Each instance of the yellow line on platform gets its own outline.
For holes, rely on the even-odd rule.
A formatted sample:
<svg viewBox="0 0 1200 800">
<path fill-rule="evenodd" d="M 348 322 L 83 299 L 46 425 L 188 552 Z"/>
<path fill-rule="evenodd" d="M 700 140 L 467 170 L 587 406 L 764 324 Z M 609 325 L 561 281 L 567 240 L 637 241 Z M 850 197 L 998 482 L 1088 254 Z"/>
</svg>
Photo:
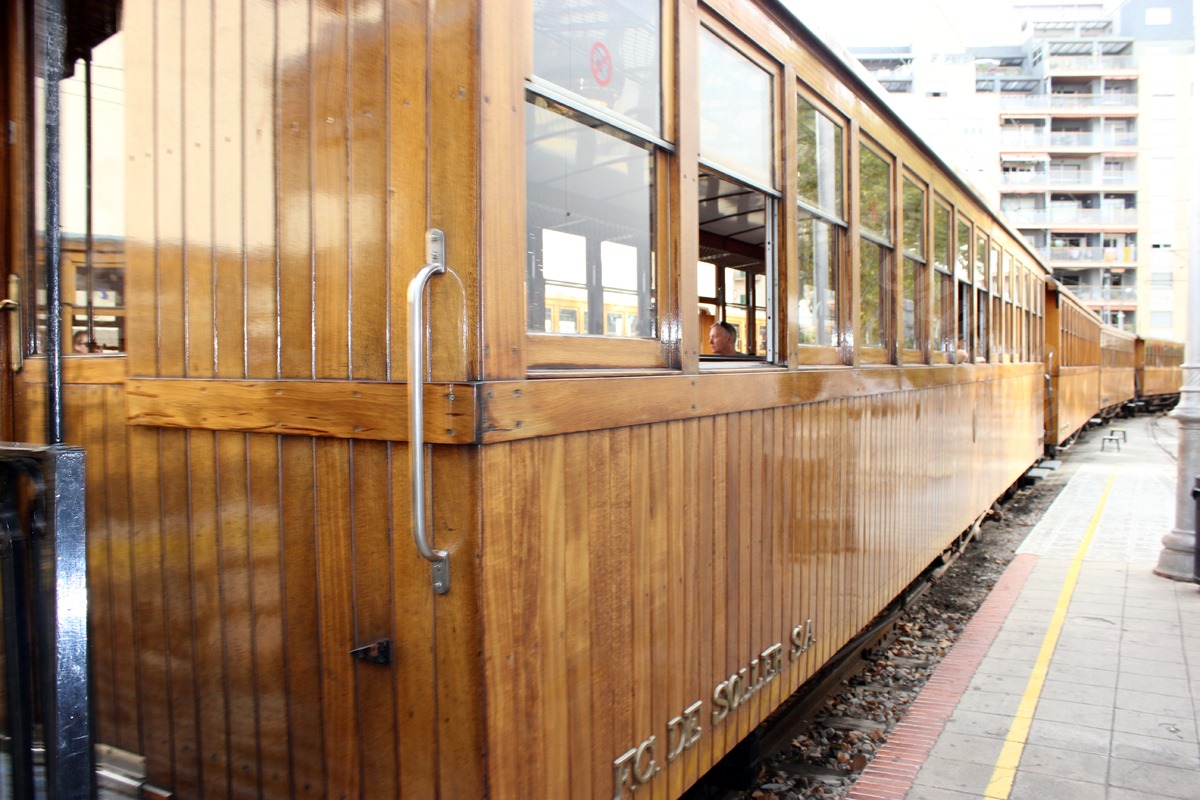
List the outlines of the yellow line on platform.
<svg viewBox="0 0 1200 800">
<path fill-rule="evenodd" d="M 1058 599 L 1054 614 L 1044 638 L 1020 704 L 1006 738 L 984 795 L 989 800 L 1008 800 L 1032 722 L 1034 713 L 1045 681 L 1051 658 L 1057 643 L 1085 556 L 1098 526 L 1109 495 L 1118 473 L 1114 470 L 1107 483 L 1081 542 L 1074 556 Z"/>
</svg>

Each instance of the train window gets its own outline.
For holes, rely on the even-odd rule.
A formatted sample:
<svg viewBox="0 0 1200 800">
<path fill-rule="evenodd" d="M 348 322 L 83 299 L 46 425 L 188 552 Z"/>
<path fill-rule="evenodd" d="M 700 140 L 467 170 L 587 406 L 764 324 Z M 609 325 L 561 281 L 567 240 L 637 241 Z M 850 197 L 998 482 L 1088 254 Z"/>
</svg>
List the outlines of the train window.
<svg viewBox="0 0 1200 800">
<path fill-rule="evenodd" d="M 930 329 L 931 347 L 942 354 L 941 361 L 954 352 L 954 287 L 951 257 L 951 210 L 941 202 L 935 202 L 933 225 L 933 258 L 934 264 L 932 310 Z"/>
<path fill-rule="evenodd" d="M 961 362 L 970 360 L 975 336 L 973 290 L 971 284 L 971 243 L 972 229 L 969 220 L 960 216 L 957 221 L 956 234 L 956 274 L 959 282 L 957 295 L 958 311 L 958 340 L 956 344 L 956 361 Z"/>
<path fill-rule="evenodd" d="M 652 268 L 655 214 L 655 155 L 654 146 L 531 93 L 526 107 L 527 233 L 528 240 L 527 295 L 529 330 L 542 331 L 543 307 L 575 307 L 575 325 L 559 323 L 550 333 L 655 337 L 655 276 Z M 605 322 L 607 313 L 637 312 L 641 322 L 638 328 L 610 335 Z"/>
<path fill-rule="evenodd" d="M 863 142 L 859 147 L 859 204 L 858 217 L 862 239 L 859 244 L 860 268 L 858 343 L 861 348 L 882 349 L 886 352 L 896 335 L 892 321 L 893 285 L 892 240 L 891 223 L 892 163 Z M 867 356 L 868 361 L 879 361 L 879 355 Z"/>
<path fill-rule="evenodd" d="M 860 243 L 861 275 L 859 342 L 862 347 L 873 348 L 882 348 L 887 346 L 890 325 L 887 312 L 889 289 L 887 276 L 891 270 L 890 249 L 864 238 Z"/>
<path fill-rule="evenodd" d="M 60 234 L 58 281 L 62 308 L 61 325 L 62 351 L 68 353 L 117 353 L 125 350 L 125 272 L 124 167 L 124 60 L 122 34 L 117 30 L 121 14 L 110 4 L 97 4 L 89 14 L 66 19 L 71 38 L 59 94 L 60 178 L 59 228 Z M 35 214 L 38 226 L 36 272 L 30 285 L 35 291 L 37 310 L 32 352 L 45 353 L 47 337 L 47 256 L 44 235 L 46 217 L 44 184 L 36 180 Z M 36 130 L 45 130 L 44 79 L 36 78 Z M 37 147 L 33 174 L 44 174 L 44 153 Z"/>
<path fill-rule="evenodd" d="M 709 29 L 702 27 L 700 46 L 700 146 L 702 159 L 708 164 L 721 165 L 721 171 L 762 187 L 773 187 L 773 128 L 772 75 Z"/>
<path fill-rule="evenodd" d="M 844 214 L 843 179 L 843 128 L 817 109 L 802 96 L 797 96 L 798 199 L 802 205 L 825 213 L 840 220 Z"/>
<path fill-rule="evenodd" d="M 891 164 L 865 144 L 861 144 L 859 150 L 860 180 L 860 192 L 859 223 L 863 231 L 874 235 L 890 245 L 891 239 Z"/>
<path fill-rule="evenodd" d="M 836 346 L 839 342 L 837 299 L 840 294 L 839 244 L 842 232 L 840 227 L 814 216 L 804 216 L 802 211 L 798 226 L 800 302 L 799 315 L 799 340 L 802 345 Z"/>
<path fill-rule="evenodd" d="M 922 259 L 925 257 L 925 190 L 909 178 L 905 176 L 903 194 L 903 216 L 904 250 L 906 254 Z"/>
<path fill-rule="evenodd" d="M 767 356 L 770 338 L 766 332 L 769 325 L 770 285 L 768 278 L 770 259 L 770 204 L 765 194 L 715 174 L 702 172 L 699 189 L 699 231 L 700 261 L 697 266 L 697 280 L 702 354 L 709 356 Z M 732 341 L 723 346 L 711 337 L 713 327 L 725 323 L 736 332 Z"/>
<path fill-rule="evenodd" d="M 546 84 L 594 107 L 655 135 L 661 134 L 661 16 L 659 4 L 636 0 L 533 0 L 533 71 L 535 83 Z"/>
<path fill-rule="evenodd" d="M 799 305 L 798 312 L 799 344 L 803 346 L 837 346 L 840 342 L 838 304 L 843 276 L 841 255 L 844 230 L 844 184 L 843 180 L 844 142 L 843 128 L 803 96 L 797 95 L 797 144 Z"/>
<path fill-rule="evenodd" d="M 919 361 L 921 356 L 919 349 L 924 327 L 919 301 L 926 294 L 917 288 L 926 285 L 925 240 L 925 189 L 906 175 L 903 182 L 903 241 L 904 257 L 902 263 L 901 288 L 901 326 L 900 335 L 901 361 Z"/>
<path fill-rule="evenodd" d="M 988 237 L 984 233 L 977 231 L 975 238 L 974 263 L 974 272 L 973 277 L 976 287 L 987 289 L 987 277 Z"/>
<path fill-rule="evenodd" d="M 698 189 L 699 261 L 697 271 L 700 353 L 708 359 L 748 357 L 774 360 L 775 221 L 776 211 L 773 90 L 776 72 L 706 27 L 701 29 L 699 98 L 701 170 Z"/>
<path fill-rule="evenodd" d="M 989 351 L 993 361 L 1002 361 L 1004 354 L 1004 339 L 1005 319 L 1001 294 L 1001 280 L 1000 271 L 1001 265 L 1000 248 L 993 242 L 990 252 L 990 277 L 989 281 L 991 310 L 989 333 Z"/>
</svg>

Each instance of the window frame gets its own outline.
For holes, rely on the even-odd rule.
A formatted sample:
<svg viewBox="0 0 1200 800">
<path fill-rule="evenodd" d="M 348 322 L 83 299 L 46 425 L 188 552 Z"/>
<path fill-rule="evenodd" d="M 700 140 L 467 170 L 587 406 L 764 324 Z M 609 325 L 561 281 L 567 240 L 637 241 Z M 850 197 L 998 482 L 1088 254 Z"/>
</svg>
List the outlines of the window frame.
<svg viewBox="0 0 1200 800">
<path fill-rule="evenodd" d="M 853 322 L 855 362 L 865 364 L 892 364 L 898 362 L 897 304 L 896 291 L 899 266 L 897 262 L 898 238 L 896 229 L 899 219 L 896 209 L 896 188 L 899 172 L 897 158 L 874 138 L 857 127 L 852 150 L 855 158 L 852 180 L 851 200 L 858 239 L 854 244 L 855 292 L 853 307 L 856 311 Z M 862 159 L 864 151 L 880 159 L 888 169 L 886 192 L 888 218 L 885 228 L 886 236 L 862 227 L 863 211 Z M 863 342 L 861 305 L 864 291 L 862 249 L 867 244 L 879 247 L 885 256 L 880 266 L 879 305 L 881 344 L 867 344 Z"/>
<path fill-rule="evenodd" d="M 727 20 L 704 8 L 699 15 L 698 33 L 710 32 L 740 55 L 768 74 L 770 81 L 770 147 L 769 186 L 701 155 L 700 102 L 703 89 L 697 78 L 695 107 L 696 121 L 696 172 L 708 172 L 763 194 L 765 202 L 765 284 L 767 296 L 763 305 L 766 316 L 766 354 L 722 360 L 716 357 L 700 357 L 700 371 L 733 367 L 788 367 L 789 349 L 785 335 L 793 315 L 785 307 L 784 274 L 786 258 L 785 253 L 792 245 L 793 238 L 784 228 L 787 179 L 783 174 L 785 163 L 785 102 L 785 71 L 783 63 L 745 36 Z M 698 291 L 695 297 L 681 298 L 681 308 L 688 307 L 687 313 L 697 313 L 699 302 Z M 707 337 L 708 331 L 698 331 L 701 338 Z M 686 231 L 680 231 L 683 236 L 691 235 Z"/>
<path fill-rule="evenodd" d="M 835 297 L 835 335 L 832 344 L 800 344 L 799 311 L 789 303 L 785 317 L 790 338 L 796 345 L 789 347 L 792 362 L 797 366 L 840 365 L 851 363 L 852 355 L 847 348 L 848 334 L 852 336 L 853 327 L 852 310 L 853 268 L 849 247 L 851 231 L 849 215 L 850 197 L 850 156 L 851 122 L 846 116 L 803 82 L 797 78 L 791 100 L 792 110 L 801 99 L 840 130 L 840 169 L 837 176 L 840 181 L 840 191 L 837 198 L 838 208 L 828 209 L 812 204 L 800 197 L 797 174 L 793 179 L 798 183 L 795 192 L 795 222 L 787 232 L 788 250 L 796 256 L 788 258 L 790 274 L 799 282 L 800 266 L 799 225 L 806 217 L 830 226 L 836 238 L 833 248 Z M 798 139 L 800 125 L 796 119 L 792 133 L 786 141 L 788 160 L 799 169 Z M 794 272 L 790 266 L 793 261 L 795 265 Z"/>
<path fill-rule="evenodd" d="M 899 177 L 899 189 L 900 193 L 898 231 L 901 240 L 897 248 L 900 253 L 898 292 L 898 321 L 896 345 L 900 364 L 914 364 L 927 363 L 930 348 L 928 331 L 932 288 L 931 284 L 932 272 L 929 255 L 929 234 L 931 223 L 929 208 L 930 187 L 927 182 L 905 165 Z M 910 185 L 920 193 L 920 218 L 916 227 L 921 238 L 919 250 L 910 250 L 908 246 L 908 196 L 907 189 Z M 904 324 L 905 281 L 909 263 L 913 265 L 913 333 L 914 347 L 904 347 Z"/>
<path fill-rule="evenodd" d="M 669 90 L 675 79 L 676 40 L 670 3 L 659 3 L 659 90 L 660 135 L 608 111 L 534 74 L 533 8 L 526 5 L 529 50 L 522 71 L 522 113 L 533 96 L 547 100 L 551 111 L 626 141 L 636 140 L 645 144 L 652 154 L 653 184 L 652 191 L 650 273 L 655 289 L 652 301 L 656 310 L 655 336 L 649 339 L 586 333 L 568 334 L 530 330 L 528 316 L 529 290 L 527 286 L 521 298 L 526 372 L 573 372 L 590 369 L 674 370 L 679 367 L 678 328 L 670 323 L 680 307 L 673 265 L 678 256 L 672 247 L 670 170 L 677 153 L 677 125 L 674 119 L 674 101 Z M 522 231 L 528 231 L 528 200 L 522 208 Z M 529 143 L 522 115 L 520 143 L 523 148 Z M 523 180 L 528 180 L 528 167 L 522 155 Z M 607 330 L 605 313 L 602 323 Z"/>
</svg>

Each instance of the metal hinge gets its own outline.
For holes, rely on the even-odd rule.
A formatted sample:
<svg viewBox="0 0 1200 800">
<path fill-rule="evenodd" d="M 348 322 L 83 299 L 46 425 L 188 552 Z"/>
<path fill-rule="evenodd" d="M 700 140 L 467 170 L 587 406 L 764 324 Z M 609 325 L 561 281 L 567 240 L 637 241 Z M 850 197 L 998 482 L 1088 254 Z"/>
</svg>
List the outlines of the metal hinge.
<svg viewBox="0 0 1200 800">
<path fill-rule="evenodd" d="M 386 664 L 391 663 L 391 641 L 387 638 L 383 638 L 369 644 L 353 649 L 350 653 L 354 658 L 371 663 Z"/>
</svg>

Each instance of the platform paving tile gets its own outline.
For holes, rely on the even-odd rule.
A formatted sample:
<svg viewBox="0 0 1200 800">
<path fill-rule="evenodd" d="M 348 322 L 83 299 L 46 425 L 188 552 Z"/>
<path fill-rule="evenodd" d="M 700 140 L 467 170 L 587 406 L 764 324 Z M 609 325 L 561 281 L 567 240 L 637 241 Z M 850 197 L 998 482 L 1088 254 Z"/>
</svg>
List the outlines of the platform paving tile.
<svg viewBox="0 0 1200 800">
<path fill-rule="evenodd" d="M 929 760 L 944 759 L 981 765 L 991 768 L 997 760 L 1004 746 L 1004 739 L 964 734 L 942 735 L 929 754 Z"/>
<path fill-rule="evenodd" d="M 966 711 L 975 711 L 1008 716 L 1014 716 L 1019 707 L 1022 698 L 1021 694 L 988 691 L 975 688 L 968 688 L 958 703 L 956 708 Z"/>
<path fill-rule="evenodd" d="M 980 794 L 974 793 L 962 793 L 930 786 L 924 786 L 914 785 L 906 796 L 906 800 L 978 800 Z"/>
<path fill-rule="evenodd" d="M 1116 706 L 1120 709 L 1138 711 L 1144 713 L 1168 716 L 1182 712 L 1190 714 L 1191 710 L 1186 699 L 1182 700 L 1178 697 L 1170 696 L 1143 691 L 1118 688 L 1116 694 Z"/>
<path fill-rule="evenodd" d="M 1173 715 L 1163 715 L 1147 713 L 1140 711 L 1117 708 L 1114 713 L 1112 730 L 1183 742 L 1197 743 L 1196 724 L 1194 718 L 1187 716 L 1188 710 L 1182 707 Z"/>
<path fill-rule="evenodd" d="M 1111 729 L 1113 714 L 1113 709 L 1108 707 L 1084 705 L 1076 702 L 1044 699 L 1039 701 L 1034 713 L 1034 719 L 1061 722 L 1101 729 Z"/>
<path fill-rule="evenodd" d="M 1105 707 L 1110 709 L 1114 707 L 1115 689 L 1109 686 L 1054 680 L 1048 680 L 1044 682 L 1039 702 L 1047 700 L 1058 700 Z"/>
<path fill-rule="evenodd" d="M 1119 653 L 1088 653 L 1065 649 L 1060 646 L 1053 653 L 1051 669 L 1057 668 L 1062 675 L 1060 679 L 1081 682 L 1090 682 L 1098 680 L 1109 685 L 1114 685 L 1120 658 Z M 1110 672 L 1111 676 L 1100 674 Z"/>
<path fill-rule="evenodd" d="M 1038 773 L 1018 771 L 1009 798 L 1013 800 L 1104 800 L 1104 787 L 1096 783 L 1081 781 L 1075 781 Z"/>
<path fill-rule="evenodd" d="M 982 797 L 991 775 L 992 770 L 970 762 L 939 759 L 928 761 L 923 765 L 914 782 L 914 786 L 926 786 L 971 794 L 977 797 Z"/>
<path fill-rule="evenodd" d="M 1000 715 L 982 712 L 968 711 L 957 711 L 946 721 L 943 733 L 975 735 L 1003 739 L 1007 736 L 1011 723 L 1011 718 L 1006 715 Z"/>
<path fill-rule="evenodd" d="M 1176 662 L 1166 662 L 1131 656 L 1120 656 L 1117 668 L 1122 675 L 1159 677 L 1169 679 L 1187 680 L 1188 668 L 1186 663 Z"/>
<path fill-rule="evenodd" d="M 1200 770 L 1194 770 L 1124 759 L 1114 758 L 1110 762 L 1108 783 L 1113 786 L 1130 789 L 1140 788 L 1144 791 L 1149 787 L 1153 787 L 1153 797 L 1178 798 L 1182 800 L 1196 800 L 1200 795 Z"/>
<path fill-rule="evenodd" d="M 1110 754 L 1116 758 L 1160 764 L 1185 769 L 1200 770 L 1200 746 L 1193 742 L 1183 742 L 1118 731 L 1113 731 Z"/>
<path fill-rule="evenodd" d="M 1123 658 L 1127 656 L 1175 664 L 1187 664 L 1187 659 L 1182 647 L 1177 645 L 1155 646 L 1139 642 L 1122 641 L 1120 652 Z M 1157 641 L 1163 641 L 1161 637 Z"/>
<path fill-rule="evenodd" d="M 1031 672 L 1036 661 L 1036 654 L 1027 658 L 1015 657 L 1001 657 L 989 655 L 980 663 L 977 674 L 1004 676 L 1019 675 L 1024 675 L 1028 676 Z"/>
<path fill-rule="evenodd" d="M 1021 695 L 1025 691 L 1028 681 L 1028 674 L 997 675 L 993 674 L 982 674 L 976 673 L 968 683 L 968 689 L 979 690 L 1000 693 Z"/>
<path fill-rule="evenodd" d="M 1083 653 L 1108 654 L 1118 654 L 1121 650 L 1121 644 L 1117 636 L 1107 637 L 1086 636 L 1069 631 L 1065 631 L 1060 637 L 1056 647 L 1056 651 L 1069 651 Z"/>
<path fill-rule="evenodd" d="M 1112 669 L 1098 666 L 1094 667 L 1076 664 L 1069 660 L 1063 660 L 1055 651 L 1055 657 L 1050 663 L 1050 667 L 1046 672 L 1046 680 L 1054 680 L 1066 682 L 1070 684 L 1079 684 L 1087 686 L 1107 686 L 1111 688 L 1116 688 L 1117 682 L 1116 657 L 1112 658 Z M 1108 664 L 1109 660 L 1105 659 L 1099 663 Z"/>
<path fill-rule="evenodd" d="M 1096 783 L 1103 783 L 1106 776 L 1108 757 L 1104 755 L 1083 753 L 1075 751 L 1033 744 L 1027 744 L 1023 750 L 1018 772 L 1026 771 L 1059 777 L 1069 780 Z"/>
<path fill-rule="evenodd" d="M 1068 723 L 1034 719 L 1031 725 L 1028 737 L 1028 743 L 1047 746 L 1082 753 L 1108 755 L 1112 734 L 1108 729 L 1079 726 Z"/>
<path fill-rule="evenodd" d="M 1150 675 L 1121 671 L 1118 678 L 1118 690 L 1127 690 L 1161 695 L 1185 702 L 1190 695 L 1190 688 L 1187 680 L 1182 678 L 1169 678 L 1156 675 Z"/>
</svg>

